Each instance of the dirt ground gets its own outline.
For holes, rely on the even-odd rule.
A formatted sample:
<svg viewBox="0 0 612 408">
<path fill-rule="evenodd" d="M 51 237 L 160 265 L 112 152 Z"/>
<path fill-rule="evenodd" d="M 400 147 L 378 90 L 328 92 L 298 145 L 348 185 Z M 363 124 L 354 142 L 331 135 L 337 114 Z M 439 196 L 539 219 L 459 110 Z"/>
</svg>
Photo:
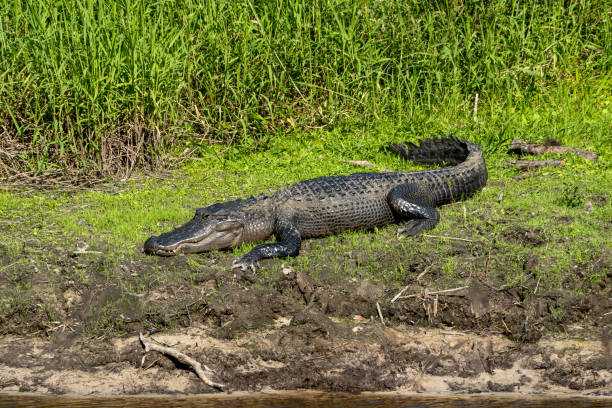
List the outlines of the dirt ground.
<svg viewBox="0 0 612 408">
<path fill-rule="evenodd" d="M 482 335 L 433 329 L 399 327 L 386 328 L 377 323 L 361 323 L 358 331 L 349 330 L 349 325 L 331 320 L 319 325 L 326 318 L 314 312 L 300 318 L 311 320 L 296 326 L 290 320 L 278 319 L 276 326 L 263 332 L 246 334 L 235 340 L 220 339 L 204 327 L 192 327 L 177 333 L 156 335 L 155 339 L 183 351 L 214 369 L 214 378 L 223 383 L 232 391 L 262 391 L 304 389 L 357 392 L 366 391 L 395 391 L 437 393 L 468 393 L 509 392 L 540 395 L 610 395 L 612 380 L 610 346 L 605 347 L 600 340 L 573 340 L 548 338 L 535 344 L 518 344 L 499 335 Z M 144 358 L 137 336 L 58 343 L 30 337 L 6 336 L 1 341 L 0 367 L 3 392 L 12 391 L 59 394 L 104 394 L 183 393 L 192 394 L 217 392 L 201 382 L 193 372 L 180 363 L 152 352 Z M 344 335 L 337 333 L 331 336 L 328 330 L 345 331 Z"/>
<path fill-rule="evenodd" d="M 572 298 L 561 292 L 546 292 L 534 297 L 528 286 L 508 288 L 473 279 L 471 285 L 442 293 L 426 291 L 413 276 L 405 287 L 389 287 L 366 280 L 341 280 L 321 274 L 315 279 L 304 271 L 283 267 L 283 272 L 267 280 L 257 274 L 196 266 L 185 256 L 163 259 L 141 256 L 142 261 L 119 266 L 126 277 L 153 272 L 159 261 L 165 270 L 191 270 L 190 282 L 157 282 L 140 295 L 124 287 L 102 282 L 89 283 L 66 282 L 43 299 L 22 301 L 23 307 L 3 316 L 0 343 L 0 391 L 69 394 L 207 393 L 219 392 L 203 384 L 188 366 L 155 352 L 145 354 L 137 336 L 138 332 L 151 333 L 155 340 L 190 355 L 214 370 L 214 379 L 233 391 L 259 391 L 303 389 L 333 391 L 395 391 L 441 393 L 517 392 L 527 394 L 612 395 L 611 298 L 604 293 Z M 94 256 L 84 258 L 66 253 L 58 258 L 63 269 L 83 268 L 94 272 L 99 265 Z M 230 264 L 231 253 L 208 254 L 210 263 Z M 561 323 L 549 310 L 559 304 L 566 310 Z M 600 267 L 609 268 L 609 259 L 600 259 Z M 610 271 L 602 283 L 609 288 Z M 392 300 L 404 288 L 402 298 Z M 263 263 L 270 268 L 277 260 Z"/>
</svg>

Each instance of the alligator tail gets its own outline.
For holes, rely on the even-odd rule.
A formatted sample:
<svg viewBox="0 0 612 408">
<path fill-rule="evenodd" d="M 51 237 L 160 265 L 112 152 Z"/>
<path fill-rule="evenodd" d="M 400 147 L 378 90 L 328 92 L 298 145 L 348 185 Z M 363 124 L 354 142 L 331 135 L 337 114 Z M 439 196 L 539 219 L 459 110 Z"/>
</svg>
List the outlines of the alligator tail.
<svg viewBox="0 0 612 408">
<path fill-rule="evenodd" d="M 388 149 L 399 154 L 406 160 L 410 160 L 418 164 L 443 165 L 441 164 L 452 165 L 456 165 L 465 161 L 470 153 L 475 152 L 480 152 L 481 150 L 479 146 L 473 143 L 462 140 L 453 136 L 452 137 L 436 138 L 430 138 L 421 140 L 418 146 L 411 142 L 403 144 L 389 144 Z"/>
</svg>

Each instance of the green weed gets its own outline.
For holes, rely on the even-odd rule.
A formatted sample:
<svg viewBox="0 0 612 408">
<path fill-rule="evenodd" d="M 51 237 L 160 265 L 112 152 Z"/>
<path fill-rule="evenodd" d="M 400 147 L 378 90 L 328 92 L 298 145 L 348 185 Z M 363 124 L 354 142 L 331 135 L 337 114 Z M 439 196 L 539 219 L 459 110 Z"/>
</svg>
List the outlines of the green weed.
<svg viewBox="0 0 612 408">
<path fill-rule="evenodd" d="M 580 206 L 584 203 L 584 199 L 578 183 L 574 182 L 563 182 L 561 194 L 558 200 L 558 204 L 571 208 Z"/>
<path fill-rule="evenodd" d="M 288 141 L 298 142 L 307 128 L 355 126 L 351 133 L 379 128 L 378 119 L 392 118 L 394 130 L 419 135 L 437 128 L 461 134 L 475 134 L 489 152 L 499 150 L 510 139 L 517 122 L 525 126 L 522 134 L 528 135 L 542 123 L 554 124 L 536 137 L 571 138 L 580 131 L 562 108 L 545 113 L 525 110 L 525 105 L 551 106 L 591 89 L 578 105 L 584 112 L 604 103 L 609 110 L 611 22 L 605 2 L 594 0 L 575 2 L 506 0 L 457 2 L 419 1 L 310 1 L 280 0 L 275 2 L 187 0 L 146 1 L 8 0 L 0 4 L 0 133 L 15 149 L 0 157 L 10 167 L 33 171 L 79 166 L 105 173 L 153 161 L 160 151 L 182 152 L 186 146 L 194 155 L 207 156 L 214 152 L 214 161 L 235 161 L 243 149 L 269 148 L 277 137 L 288 133 Z M 208 145 L 211 140 L 237 144 L 242 147 L 220 153 Z M 474 116 L 475 94 L 479 95 L 478 110 Z M 17 170 L 1 169 L 11 175 Z"/>
</svg>

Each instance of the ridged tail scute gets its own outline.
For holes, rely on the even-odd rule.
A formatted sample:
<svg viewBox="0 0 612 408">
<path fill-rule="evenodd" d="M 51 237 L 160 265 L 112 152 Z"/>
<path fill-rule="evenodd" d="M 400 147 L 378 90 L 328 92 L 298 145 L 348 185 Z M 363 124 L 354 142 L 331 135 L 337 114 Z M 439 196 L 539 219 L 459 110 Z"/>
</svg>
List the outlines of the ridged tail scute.
<svg viewBox="0 0 612 408">
<path fill-rule="evenodd" d="M 411 142 L 403 144 L 389 144 L 388 149 L 401 155 L 404 159 L 412 161 L 417 164 L 450 165 L 456 165 L 465 161 L 470 153 L 476 151 L 480 151 L 479 146 L 473 143 L 464 141 L 454 136 L 453 137 L 435 138 L 430 138 L 421 140 L 418 146 Z"/>
</svg>

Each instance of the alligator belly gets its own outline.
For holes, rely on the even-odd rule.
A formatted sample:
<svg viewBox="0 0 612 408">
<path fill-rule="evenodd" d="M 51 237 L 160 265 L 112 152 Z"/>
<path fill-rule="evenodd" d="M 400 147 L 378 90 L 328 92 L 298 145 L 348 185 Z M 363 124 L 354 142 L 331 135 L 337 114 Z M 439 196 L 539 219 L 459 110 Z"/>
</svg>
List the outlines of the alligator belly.
<svg viewBox="0 0 612 408">
<path fill-rule="evenodd" d="M 352 198 L 348 200 L 323 200 L 301 208 L 296 214 L 297 227 L 302 237 L 305 238 L 329 235 L 350 229 L 369 228 L 386 225 L 395 222 L 393 214 L 385 198 Z M 321 206 L 312 205 L 316 203 Z"/>
</svg>

